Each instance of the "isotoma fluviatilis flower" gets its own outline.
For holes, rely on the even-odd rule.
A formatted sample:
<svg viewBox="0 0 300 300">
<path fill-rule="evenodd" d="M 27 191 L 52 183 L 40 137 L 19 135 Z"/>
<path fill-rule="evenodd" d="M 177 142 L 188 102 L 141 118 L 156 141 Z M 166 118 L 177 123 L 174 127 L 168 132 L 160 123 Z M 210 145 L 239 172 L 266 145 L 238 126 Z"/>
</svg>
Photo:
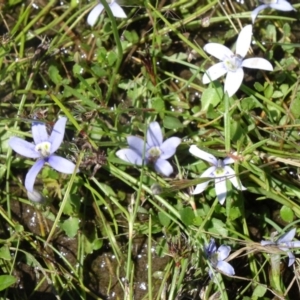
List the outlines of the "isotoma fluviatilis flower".
<svg viewBox="0 0 300 300">
<path fill-rule="evenodd" d="M 281 11 L 289 11 L 296 10 L 290 3 L 285 0 L 260 0 L 263 4 L 254 9 L 251 14 L 252 22 L 253 24 L 259 12 L 264 9 L 269 8 Z"/>
<path fill-rule="evenodd" d="M 218 159 L 212 155 L 204 151 L 199 149 L 196 145 L 192 145 L 189 149 L 189 152 L 195 156 L 210 163 L 212 166 L 207 169 L 207 170 L 203 172 L 200 178 L 212 178 L 205 182 L 198 184 L 194 190 L 193 194 L 198 194 L 204 191 L 210 181 L 213 180 L 215 181 L 215 188 L 216 194 L 220 204 L 222 205 L 225 201 L 227 193 L 226 179 L 229 179 L 236 189 L 241 190 L 246 190 L 246 189 L 237 178 L 234 170 L 227 165 L 234 163 L 233 159 L 229 157 L 224 159 L 225 160 Z"/>
<path fill-rule="evenodd" d="M 254 69 L 259 69 L 271 71 L 273 70 L 271 63 L 265 59 L 256 57 L 252 58 L 244 59 L 250 47 L 251 40 L 252 34 L 252 25 L 248 25 L 243 28 L 239 34 L 236 44 L 236 53 L 234 54 L 230 49 L 225 46 L 221 44 L 215 43 L 209 43 L 205 45 L 203 49 L 211 55 L 222 61 L 217 63 L 208 69 L 205 73 L 203 77 L 203 83 L 206 84 L 217 79 L 223 75 L 227 73 L 225 81 L 224 91 L 228 93 L 229 97 L 233 96 L 239 88 L 244 78 L 244 74 L 243 67 Z"/>
<path fill-rule="evenodd" d="M 49 137 L 48 135 L 45 124 L 37 121 L 32 122 L 32 134 L 35 144 L 30 143 L 18 137 L 11 137 L 9 141 L 9 145 L 14 151 L 23 156 L 30 158 L 34 158 L 38 159 L 30 169 L 26 175 L 25 182 L 25 188 L 32 193 L 34 192 L 34 183 L 37 175 L 45 164 L 48 163 L 51 167 L 59 172 L 67 174 L 72 174 L 76 168 L 75 164 L 64 158 L 54 155 L 60 146 L 63 140 L 67 118 L 62 117 L 54 125 L 51 135 Z"/>
<path fill-rule="evenodd" d="M 98 18 L 104 9 L 104 6 L 100 3 L 101 4 L 97 4 L 90 12 L 87 19 L 87 23 L 91 26 L 94 26 Z M 121 7 L 115 0 L 111 0 L 111 1 L 109 4 L 109 6 L 111 10 L 113 15 L 118 18 L 127 18 L 127 16 L 123 9 Z"/>
<path fill-rule="evenodd" d="M 295 261 L 295 257 L 294 254 L 288 249 L 295 248 L 299 248 L 300 246 L 300 241 L 292 241 L 295 235 L 296 231 L 295 227 L 294 229 L 292 229 L 288 232 L 279 237 L 276 241 L 270 241 L 262 240 L 261 243 L 262 246 L 275 246 L 279 248 L 281 250 L 286 252 L 289 258 L 289 261 L 288 266 L 292 266 Z"/>
<path fill-rule="evenodd" d="M 170 176 L 173 172 L 173 167 L 167 160 L 175 154 L 177 148 L 181 141 L 181 139 L 177 137 L 171 137 L 164 141 L 160 125 L 156 121 L 149 124 L 147 132 L 147 137 L 146 142 L 141 138 L 134 136 L 128 136 L 127 140 L 129 148 L 119 150 L 115 153 L 119 158 L 127 162 L 137 165 L 143 165 L 143 158 L 144 158 L 144 164 L 153 163 L 156 171 L 157 172 L 165 176 Z"/>
<path fill-rule="evenodd" d="M 231 250 L 231 246 L 221 245 L 217 250 L 217 247 L 214 239 L 212 238 L 207 246 L 204 248 L 205 254 L 207 258 L 210 262 L 213 268 L 224 273 L 225 274 L 231 276 L 235 275 L 235 272 L 233 267 L 227 262 L 225 260 L 229 255 Z M 209 275 L 212 279 L 212 273 L 213 272 L 209 271 Z"/>
</svg>

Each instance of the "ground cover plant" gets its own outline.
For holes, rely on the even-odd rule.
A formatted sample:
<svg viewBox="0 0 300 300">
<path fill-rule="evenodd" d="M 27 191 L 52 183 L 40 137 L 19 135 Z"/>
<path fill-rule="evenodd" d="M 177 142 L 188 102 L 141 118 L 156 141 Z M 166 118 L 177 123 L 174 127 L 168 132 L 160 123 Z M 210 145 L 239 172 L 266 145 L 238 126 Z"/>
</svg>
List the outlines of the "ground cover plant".
<svg viewBox="0 0 300 300">
<path fill-rule="evenodd" d="M 0 2 L 0 70 L 1 74 L 0 129 L 0 202 L 0 299 L 298 299 L 300 295 L 299 271 L 300 163 L 299 129 L 300 125 L 299 51 L 299 4 L 295 1 L 276 0 L 250 1 L 216 0 L 140 1 L 136 0 L 98 1 L 27 1 L 12 0 Z"/>
</svg>

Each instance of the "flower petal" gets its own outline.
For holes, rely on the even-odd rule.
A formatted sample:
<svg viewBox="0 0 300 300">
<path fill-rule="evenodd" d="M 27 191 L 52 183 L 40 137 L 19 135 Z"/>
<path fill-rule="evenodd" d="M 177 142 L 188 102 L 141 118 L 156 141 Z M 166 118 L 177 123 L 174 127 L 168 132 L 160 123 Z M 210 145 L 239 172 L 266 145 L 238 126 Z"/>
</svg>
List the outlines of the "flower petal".
<svg viewBox="0 0 300 300">
<path fill-rule="evenodd" d="M 36 161 L 34 165 L 30 168 L 26 175 L 25 180 L 25 187 L 28 191 L 32 193 L 34 189 L 34 185 L 36 178 L 37 175 L 40 171 L 45 163 L 45 160 L 43 159 L 39 159 L 41 160 Z"/>
<path fill-rule="evenodd" d="M 259 58 L 255 57 L 254 58 L 250 58 L 246 59 L 242 62 L 242 66 L 245 67 L 253 69 L 260 69 L 269 71 L 273 71 L 273 67 L 271 63 L 267 60 L 263 58 Z"/>
<path fill-rule="evenodd" d="M 224 170 L 227 177 L 231 182 L 234 187 L 239 190 L 246 190 L 247 188 L 243 186 L 240 180 L 236 177 L 235 172 L 232 168 L 228 166 L 224 166 Z"/>
<path fill-rule="evenodd" d="M 149 147 L 150 148 L 155 146 L 158 147 L 162 144 L 163 140 L 163 136 L 162 133 L 161 128 L 158 122 L 151 122 L 149 125 L 147 132 L 147 143 Z"/>
<path fill-rule="evenodd" d="M 157 172 L 163 175 L 168 177 L 169 176 L 173 173 L 173 168 L 171 164 L 166 160 L 158 158 L 154 165 L 156 172 Z"/>
<path fill-rule="evenodd" d="M 232 57 L 234 54 L 230 49 L 223 45 L 218 43 L 209 43 L 205 45 L 203 49 L 208 53 L 213 56 L 217 58 L 222 61 L 224 61 L 224 59 L 228 57 Z"/>
<path fill-rule="evenodd" d="M 218 200 L 221 205 L 223 205 L 226 199 L 227 191 L 226 183 L 226 179 L 225 177 L 221 177 L 219 178 L 215 178 L 215 189 Z"/>
<path fill-rule="evenodd" d="M 203 84 L 208 84 L 208 83 L 217 79 L 227 73 L 228 71 L 224 65 L 223 61 L 218 63 L 212 66 L 207 70 L 203 76 L 202 80 Z"/>
<path fill-rule="evenodd" d="M 275 245 L 276 245 L 274 242 L 270 241 L 262 240 L 261 243 L 262 246 Z"/>
<path fill-rule="evenodd" d="M 87 23 L 91 26 L 94 26 L 97 20 L 104 8 L 102 4 L 99 4 L 95 6 L 90 12 L 87 19 Z"/>
<path fill-rule="evenodd" d="M 222 261 L 228 257 L 230 253 L 231 249 L 231 247 L 230 246 L 222 245 L 218 248 L 217 252 L 218 254 L 218 261 Z"/>
<path fill-rule="evenodd" d="M 197 157 L 206 161 L 215 166 L 217 166 L 218 162 L 218 160 L 211 154 L 204 151 L 200 149 L 195 145 L 191 145 L 189 149 L 189 152 L 193 155 Z"/>
<path fill-rule="evenodd" d="M 251 40 L 252 36 L 252 25 L 248 25 L 244 27 L 243 27 L 238 36 L 236 44 L 236 54 L 243 58 L 245 57 L 250 47 Z"/>
<path fill-rule="evenodd" d="M 116 156 L 125 161 L 136 165 L 142 165 L 143 161 L 142 160 L 142 156 L 133 150 L 131 149 L 122 149 L 116 152 Z"/>
<path fill-rule="evenodd" d="M 235 161 L 233 158 L 229 157 L 228 157 L 223 160 L 223 164 L 226 165 L 234 163 Z"/>
<path fill-rule="evenodd" d="M 146 148 L 145 142 L 144 140 L 138 137 L 132 136 L 128 136 L 127 139 L 128 144 L 130 148 L 131 149 L 135 151 L 137 153 L 142 157 L 142 155 L 143 157 L 144 147 L 146 152 L 147 150 L 147 146 Z"/>
<path fill-rule="evenodd" d="M 208 180 L 202 183 L 198 184 L 192 194 L 194 194 L 192 195 L 198 194 L 204 191 L 211 180 L 209 178 Z M 201 174 L 200 178 L 205 178 L 214 177 L 213 174 L 216 168 L 217 167 L 213 166 L 211 167 L 210 167 Z"/>
<path fill-rule="evenodd" d="M 161 159 L 167 159 L 174 155 L 176 151 L 176 149 L 181 142 L 181 139 L 177 137 L 172 137 L 164 141 L 160 147 L 160 149 L 162 152 L 160 156 Z"/>
<path fill-rule="evenodd" d="M 198 184 L 194 190 L 192 194 L 194 195 L 202 193 L 206 188 L 211 180 L 209 180 L 203 183 Z"/>
<path fill-rule="evenodd" d="M 63 117 L 60 117 L 54 125 L 53 129 L 48 141 L 51 143 L 51 148 L 50 152 L 51 154 L 55 152 L 60 146 L 63 140 L 65 131 L 66 121 L 67 123 L 67 118 Z"/>
<path fill-rule="evenodd" d="M 289 258 L 288 267 L 289 267 L 294 264 L 295 260 L 295 258 L 294 254 L 290 251 L 287 252 Z"/>
<path fill-rule="evenodd" d="M 27 190 L 27 193 L 28 199 L 34 202 L 38 203 L 42 203 L 46 202 L 46 200 L 41 193 L 34 189 L 33 190 L 32 192 L 31 192 Z"/>
<path fill-rule="evenodd" d="M 276 242 L 278 244 L 289 242 L 291 242 L 294 237 L 296 233 L 296 228 L 294 228 L 292 229 L 288 232 L 284 234 L 280 237 L 278 239 Z"/>
<path fill-rule="evenodd" d="M 20 138 L 16 137 L 11 137 L 8 143 L 11 148 L 16 152 L 21 155 L 30 158 L 38 158 L 40 157 L 40 153 L 37 151 L 35 151 L 35 145 L 24 140 Z"/>
<path fill-rule="evenodd" d="M 277 3 L 269 4 L 269 6 L 270 8 L 282 11 L 289 11 L 296 10 L 290 3 L 284 0 L 277 0 Z"/>
<path fill-rule="evenodd" d="M 300 248 L 300 241 L 290 241 L 292 242 L 287 242 L 285 243 L 288 248 Z"/>
<path fill-rule="evenodd" d="M 127 16 L 123 9 L 122 9 L 120 5 L 115 2 L 113 2 L 109 5 L 114 16 L 118 18 L 127 18 Z"/>
<path fill-rule="evenodd" d="M 226 275 L 233 276 L 235 275 L 235 272 L 233 267 L 228 263 L 224 261 L 219 261 L 216 267 L 218 270 L 226 274 Z"/>
<path fill-rule="evenodd" d="M 44 123 L 38 122 L 33 122 L 32 125 L 32 133 L 35 144 L 38 144 L 43 142 L 48 141 L 49 136 L 47 132 L 46 126 Z"/>
<path fill-rule="evenodd" d="M 66 174 L 72 174 L 74 171 L 76 167 L 76 165 L 72 162 L 62 157 L 54 155 L 51 155 L 48 159 L 47 163 L 48 162 L 52 168 L 59 172 Z"/>
<path fill-rule="evenodd" d="M 259 6 L 251 12 L 251 16 L 252 22 L 253 24 L 258 14 L 261 10 L 263 10 L 269 6 L 265 4 Z"/>
<path fill-rule="evenodd" d="M 235 71 L 236 72 L 228 72 L 226 78 L 225 82 L 224 91 L 227 92 L 229 97 L 233 96 L 236 93 L 240 86 L 243 80 L 244 76 L 244 72 L 242 68 L 240 68 Z"/>
<path fill-rule="evenodd" d="M 208 259 L 209 258 L 217 251 L 217 247 L 216 244 L 215 239 L 211 238 L 209 244 L 207 246 L 206 245 L 204 249 L 205 255 Z"/>
</svg>

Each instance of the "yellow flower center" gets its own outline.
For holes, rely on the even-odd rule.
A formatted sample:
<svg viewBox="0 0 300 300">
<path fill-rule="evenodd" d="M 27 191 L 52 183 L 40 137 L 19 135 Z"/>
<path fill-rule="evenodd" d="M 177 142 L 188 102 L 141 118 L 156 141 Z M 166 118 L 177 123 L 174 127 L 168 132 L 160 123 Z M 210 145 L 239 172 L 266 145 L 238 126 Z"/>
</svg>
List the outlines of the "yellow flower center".
<svg viewBox="0 0 300 300">
<path fill-rule="evenodd" d="M 160 151 L 159 147 L 153 147 L 149 149 L 147 153 L 147 158 L 150 162 L 154 162 L 159 158 L 161 154 L 161 149 Z"/>
<path fill-rule="evenodd" d="M 227 57 L 224 61 L 224 64 L 227 70 L 233 72 L 234 72 L 241 67 L 242 62 L 242 58 L 239 55 L 235 55 L 231 57 Z"/>
<path fill-rule="evenodd" d="M 35 147 L 35 151 L 39 152 L 40 153 L 42 157 L 49 157 L 51 153 L 50 152 L 51 146 L 50 142 L 44 142 L 37 144 Z"/>
</svg>

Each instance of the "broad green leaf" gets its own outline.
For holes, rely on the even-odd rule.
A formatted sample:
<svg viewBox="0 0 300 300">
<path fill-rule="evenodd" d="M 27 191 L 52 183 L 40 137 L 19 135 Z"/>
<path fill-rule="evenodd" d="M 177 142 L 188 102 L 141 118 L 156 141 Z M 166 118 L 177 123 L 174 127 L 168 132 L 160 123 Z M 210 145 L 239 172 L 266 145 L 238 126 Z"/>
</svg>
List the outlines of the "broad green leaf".
<svg viewBox="0 0 300 300">
<path fill-rule="evenodd" d="M 17 278 L 11 275 L 0 275 L 0 291 L 7 289 L 8 287 L 14 284 L 17 280 Z"/>
<path fill-rule="evenodd" d="M 253 293 L 253 297 L 259 297 L 259 298 L 264 296 L 267 290 L 266 286 L 261 285 L 257 285 L 254 290 Z"/>
<path fill-rule="evenodd" d="M 215 107 L 220 103 L 221 99 L 220 100 L 220 95 L 216 89 L 214 88 L 210 88 L 210 87 L 206 89 L 205 90 L 202 95 L 201 100 L 202 107 L 202 111 L 206 111 L 211 107 Z"/>
<path fill-rule="evenodd" d="M 166 213 L 162 212 L 158 212 L 158 217 L 161 224 L 165 227 L 167 227 L 170 223 L 170 219 Z"/>
<path fill-rule="evenodd" d="M 293 221 L 294 219 L 294 213 L 292 209 L 284 205 L 283 205 L 281 209 L 280 210 L 280 215 L 281 217 L 284 221 L 289 223 Z"/>
<path fill-rule="evenodd" d="M 59 73 L 59 72 L 56 66 L 52 65 L 51 65 L 48 70 L 48 71 L 50 78 L 55 84 L 60 85 L 61 85 L 63 80 Z"/>
<path fill-rule="evenodd" d="M 192 225 L 194 220 L 194 213 L 191 207 L 186 207 L 179 212 L 181 217 L 182 222 L 187 226 Z"/>
<path fill-rule="evenodd" d="M 70 217 L 62 223 L 60 223 L 60 228 L 64 230 L 66 233 L 68 237 L 72 238 L 76 235 L 79 228 L 79 218 L 75 217 Z"/>
<path fill-rule="evenodd" d="M 1 247 L 0 250 L 0 258 L 6 260 L 11 260 L 11 255 L 9 249 L 10 248 L 6 245 L 5 245 Z"/>
<path fill-rule="evenodd" d="M 183 125 L 178 118 L 171 116 L 165 116 L 164 119 L 163 123 L 165 128 L 170 129 L 176 129 L 183 128 Z"/>
</svg>

